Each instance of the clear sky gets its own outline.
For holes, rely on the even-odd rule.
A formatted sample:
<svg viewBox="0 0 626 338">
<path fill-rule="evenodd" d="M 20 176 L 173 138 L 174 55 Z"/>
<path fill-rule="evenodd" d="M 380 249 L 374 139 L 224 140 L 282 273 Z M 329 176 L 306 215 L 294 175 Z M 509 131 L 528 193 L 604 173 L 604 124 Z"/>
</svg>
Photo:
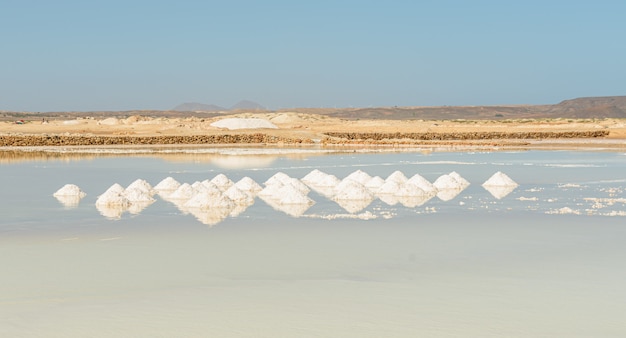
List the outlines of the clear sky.
<svg viewBox="0 0 626 338">
<path fill-rule="evenodd" d="M 289 1 L 268 0 L 260 1 L 56 0 L 0 0 L 0 110 L 35 111 L 63 111 L 169 109 L 183 102 L 209 103 L 228 107 L 243 99 L 253 100 L 270 108 L 315 107 L 534 104 L 557 103 L 561 100 L 584 96 L 626 95 L 626 0 L 456 1 L 437 0 L 392 1 L 343 0 Z"/>
</svg>

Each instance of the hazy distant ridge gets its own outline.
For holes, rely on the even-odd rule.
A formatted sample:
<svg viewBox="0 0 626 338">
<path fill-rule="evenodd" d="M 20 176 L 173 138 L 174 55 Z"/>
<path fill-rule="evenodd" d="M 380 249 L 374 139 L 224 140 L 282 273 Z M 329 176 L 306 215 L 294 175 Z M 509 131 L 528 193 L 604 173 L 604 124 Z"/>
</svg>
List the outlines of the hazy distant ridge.
<svg viewBox="0 0 626 338">
<path fill-rule="evenodd" d="M 212 104 L 208 104 L 200 103 L 195 102 L 185 103 L 178 105 L 171 110 L 175 111 L 209 111 L 207 112 L 216 111 L 243 110 L 266 110 L 265 107 L 255 102 L 247 100 L 242 100 L 229 108 L 227 108 Z"/>
</svg>

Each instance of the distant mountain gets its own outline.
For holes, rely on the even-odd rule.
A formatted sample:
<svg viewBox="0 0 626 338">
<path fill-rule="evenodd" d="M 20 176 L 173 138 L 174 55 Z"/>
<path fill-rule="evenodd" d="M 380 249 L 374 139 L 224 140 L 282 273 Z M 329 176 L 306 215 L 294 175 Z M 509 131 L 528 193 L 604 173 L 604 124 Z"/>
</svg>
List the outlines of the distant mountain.
<svg viewBox="0 0 626 338">
<path fill-rule="evenodd" d="M 172 109 L 174 111 L 218 111 L 241 110 L 265 110 L 267 108 L 255 102 L 247 100 L 243 100 L 229 108 L 227 108 L 211 104 L 207 104 L 194 102 L 180 104 Z"/>
<path fill-rule="evenodd" d="M 242 100 L 237 103 L 230 108 L 232 110 L 266 110 L 266 107 L 263 106 L 255 102 L 247 100 Z"/>
<path fill-rule="evenodd" d="M 224 111 L 229 110 L 226 108 L 211 104 L 207 104 L 192 102 L 190 103 L 185 103 L 178 105 L 171 110 L 178 111 Z"/>
</svg>

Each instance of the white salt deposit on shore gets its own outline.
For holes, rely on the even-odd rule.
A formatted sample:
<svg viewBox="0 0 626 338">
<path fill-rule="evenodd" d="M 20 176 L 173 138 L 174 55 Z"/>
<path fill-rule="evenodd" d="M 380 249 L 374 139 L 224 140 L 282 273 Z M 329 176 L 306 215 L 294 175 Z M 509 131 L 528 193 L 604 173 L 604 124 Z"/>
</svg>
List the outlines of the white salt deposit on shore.
<svg viewBox="0 0 626 338">
<path fill-rule="evenodd" d="M 268 120 L 256 118 L 226 118 L 209 124 L 214 127 L 221 128 L 230 130 L 245 129 L 278 129 L 278 127 Z"/>
</svg>

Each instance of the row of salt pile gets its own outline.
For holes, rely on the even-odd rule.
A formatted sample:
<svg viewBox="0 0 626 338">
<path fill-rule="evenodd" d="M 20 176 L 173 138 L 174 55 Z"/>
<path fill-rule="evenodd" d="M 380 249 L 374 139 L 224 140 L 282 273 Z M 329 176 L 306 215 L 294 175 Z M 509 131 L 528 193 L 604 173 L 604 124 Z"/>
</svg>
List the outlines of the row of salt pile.
<svg viewBox="0 0 626 338">
<path fill-rule="evenodd" d="M 340 180 L 335 176 L 315 169 L 300 180 L 281 172 L 277 173 L 264 182 L 263 187 L 247 176 L 235 183 L 223 174 L 219 174 L 212 179 L 191 183 L 180 183 L 171 177 L 167 177 L 152 188 L 146 180 L 138 179 L 125 188 L 116 183 L 99 196 L 95 205 L 102 215 L 111 218 L 119 218 L 126 211 L 137 214 L 155 201 L 153 196 L 157 194 L 163 199 L 176 205 L 182 212 L 191 214 L 205 224 L 216 224 L 229 216 L 235 217 L 252 204 L 257 196 L 273 208 L 295 217 L 299 217 L 311 206 L 315 203 L 308 195 L 311 189 L 335 202 L 350 213 L 356 213 L 364 209 L 376 198 L 390 205 L 401 204 L 408 207 L 420 206 L 435 196 L 444 201 L 451 200 L 471 184 L 456 172 L 440 176 L 432 183 L 417 173 L 408 179 L 401 171 L 395 171 L 385 179 L 378 176 L 373 177 L 361 170 L 357 170 Z M 497 199 L 502 198 L 516 188 L 517 184 L 502 172 L 497 172 L 482 184 Z M 76 205 L 85 194 L 75 185 L 67 184 L 53 195 L 67 206 Z"/>
</svg>

